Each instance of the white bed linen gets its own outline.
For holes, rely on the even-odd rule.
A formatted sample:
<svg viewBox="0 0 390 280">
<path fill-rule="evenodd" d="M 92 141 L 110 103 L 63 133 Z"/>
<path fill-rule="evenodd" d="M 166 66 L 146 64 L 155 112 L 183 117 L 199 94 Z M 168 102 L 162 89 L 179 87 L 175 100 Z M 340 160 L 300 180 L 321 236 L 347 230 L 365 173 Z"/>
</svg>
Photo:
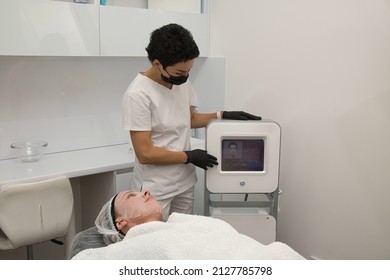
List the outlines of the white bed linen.
<svg viewBox="0 0 390 280">
<path fill-rule="evenodd" d="M 167 222 L 149 222 L 132 228 L 127 234 L 123 241 L 102 248 L 88 249 L 81 252 L 76 255 L 72 260 L 79 260 L 86 259 L 93 260 L 108 259 L 113 260 L 118 259 L 122 260 L 126 259 L 141 260 L 154 260 L 163 259 L 167 260 L 204 259 L 219 259 L 223 260 L 244 259 L 273 260 L 296 260 L 305 259 L 285 243 L 275 242 L 268 245 L 264 245 L 249 237 L 238 233 L 234 228 L 224 221 L 214 218 L 201 216 L 172 213 Z"/>
</svg>

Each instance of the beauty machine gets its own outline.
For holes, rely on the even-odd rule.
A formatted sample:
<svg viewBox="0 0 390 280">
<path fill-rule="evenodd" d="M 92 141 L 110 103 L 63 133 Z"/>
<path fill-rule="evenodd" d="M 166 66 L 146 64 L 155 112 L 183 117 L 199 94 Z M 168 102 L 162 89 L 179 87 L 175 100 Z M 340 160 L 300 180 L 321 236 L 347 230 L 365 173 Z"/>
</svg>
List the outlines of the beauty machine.
<svg viewBox="0 0 390 280">
<path fill-rule="evenodd" d="M 205 214 L 217 218 L 224 220 L 232 225 L 236 230 L 253 238 L 264 244 L 268 244 L 276 240 L 276 222 L 278 209 L 279 181 L 279 166 L 281 130 L 278 124 L 269 120 L 255 121 L 217 120 L 210 123 L 206 129 L 206 150 L 210 154 L 218 158 L 219 165 L 210 168 L 206 171 Z"/>
</svg>

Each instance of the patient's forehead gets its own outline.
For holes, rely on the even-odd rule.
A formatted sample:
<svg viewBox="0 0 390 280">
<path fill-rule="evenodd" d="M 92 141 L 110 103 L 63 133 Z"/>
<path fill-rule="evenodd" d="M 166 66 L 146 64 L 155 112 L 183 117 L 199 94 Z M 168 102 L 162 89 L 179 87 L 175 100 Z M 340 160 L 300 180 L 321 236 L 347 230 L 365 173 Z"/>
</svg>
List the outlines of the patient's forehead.
<svg viewBox="0 0 390 280">
<path fill-rule="evenodd" d="M 144 192 L 140 192 L 127 190 L 119 193 L 118 194 L 115 202 L 115 206 L 116 210 L 120 212 L 121 210 L 130 208 L 133 206 L 136 208 L 140 207 L 138 203 L 138 201 L 142 201 L 143 193 Z"/>
<path fill-rule="evenodd" d="M 139 192 L 132 191 L 128 190 L 124 191 L 123 191 L 119 193 L 118 192 L 118 196 L 119 200 L 126 200 L 133 196 L 138 196 L 142 194 Z"/>
<path fill-rule="evenodd" d="M 115 202 L 115 206 L 116 210 L 120 212 L 121 209 L 126 205 L 127 205 L 126 202 L 128 202 L 130 197 L 135 196 L 136 196 L 137 192 L 129 191 L 121 191 L 123 192 L 119 192 L 116 198 Z"/>
</svg>

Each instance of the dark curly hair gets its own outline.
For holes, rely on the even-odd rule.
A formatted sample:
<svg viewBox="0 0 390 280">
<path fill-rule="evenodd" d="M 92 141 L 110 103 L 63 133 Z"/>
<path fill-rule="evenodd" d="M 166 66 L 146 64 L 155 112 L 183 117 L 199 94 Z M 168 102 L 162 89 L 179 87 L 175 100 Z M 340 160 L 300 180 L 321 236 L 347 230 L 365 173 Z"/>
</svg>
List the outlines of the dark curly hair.
<svg viewBox="0 0 390 280">
<path fill-rule="evenodd" d="M 189 61 L 199 56 L 199 49 L 190 32 L 183 27 L 177 24 L 167 24 L 155 30 L 151 33 L 149 45 L 145 48 L 148 54 L 148 58 L 152 63 L 156 58 L 165 67 L 171 66 L 177 63 Z"/>
</svg>

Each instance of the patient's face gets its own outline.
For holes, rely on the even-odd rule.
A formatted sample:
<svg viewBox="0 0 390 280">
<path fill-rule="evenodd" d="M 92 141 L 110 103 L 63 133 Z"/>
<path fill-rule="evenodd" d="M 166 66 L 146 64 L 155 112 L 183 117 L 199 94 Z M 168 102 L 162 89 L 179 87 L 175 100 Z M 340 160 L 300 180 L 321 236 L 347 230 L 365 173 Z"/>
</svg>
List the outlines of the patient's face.
<svg viewBox="0 0 390 280">
<path fill-rule="evenodd" d="M 119 192 L 115 201 L 115 206 L 118 216 L 121 216 L 125 218 L 130 219 L 137 221 L 137 223 L 141 223 L 149 221 L 158 221 L 162 220 L 162 212 L 161 207 L 155 198 L 151 196 L 149 190 L 145 190 L 141 192 L 127 191 Z"/>
<path fill-rule="evenodd" d="M 237 144 L 235 143 L 230 143 L 229 146 L 229 150 L 230 158 L 235 158 L 237 153 Z"/>
</svg>

